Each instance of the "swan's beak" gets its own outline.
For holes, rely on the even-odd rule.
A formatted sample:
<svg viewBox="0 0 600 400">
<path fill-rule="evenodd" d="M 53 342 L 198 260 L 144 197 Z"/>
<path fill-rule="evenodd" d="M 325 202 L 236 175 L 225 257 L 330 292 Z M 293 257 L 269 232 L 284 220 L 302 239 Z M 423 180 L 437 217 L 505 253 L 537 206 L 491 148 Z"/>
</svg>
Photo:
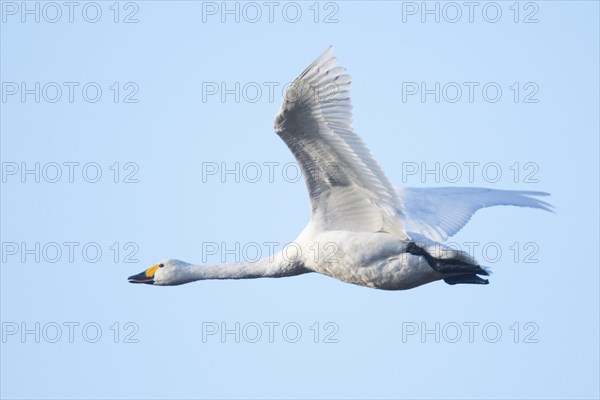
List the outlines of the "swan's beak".
<svg viewBox="0 0 600 400">
<path fill-rule="evenodd" d="M 142 272 L 138 274 L 128 277 L 128 281 L 131 283 L 139 283 L 154 284 L 154 275 L 156 271 L 159 267 L 159 265 L 157 264 Z"/>
</svg>

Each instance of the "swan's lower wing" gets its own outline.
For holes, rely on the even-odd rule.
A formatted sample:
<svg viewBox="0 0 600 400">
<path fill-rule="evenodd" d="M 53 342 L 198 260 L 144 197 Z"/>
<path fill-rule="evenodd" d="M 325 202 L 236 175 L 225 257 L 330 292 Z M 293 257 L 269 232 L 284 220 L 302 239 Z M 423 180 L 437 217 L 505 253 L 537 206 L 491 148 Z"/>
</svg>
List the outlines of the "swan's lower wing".
<svg viewBox="0 0 600 400">
<path fill-rule="evenodd" d="M 483 188 L 443 187 L 441 188 L 403 188 L 397 189 L 397 193 L 403 207 L 405 228 L 409 234 L 416 233 L 434 241 L 442 242 L 462 229 L 476 211 L 482 208 L 501 205 L 508 205 L 535 208 L 551 211 L 553 206 L 539 199 L 534 196 L 547 196 L 549 193 L 530 191 L 519 191 L 487 189 Z"/>
<path fill-rule="evenodd" d="M 392 233 L 403 239 L 408 239 L 401 221 L 401 212 L 395 190 L 366 146 L 352 128 L 352 109 L 350 97 L 350 77 L 343 68 L 335 67 L 336 61 L 329 48 L 294 81 L 288 90 L 280 110 L 275 119 L 275 130 L 294 155 L 302 170 L 309 193 L 313 212 L 313 222 L 322 230 L 342 230 Z"/>
</svg>

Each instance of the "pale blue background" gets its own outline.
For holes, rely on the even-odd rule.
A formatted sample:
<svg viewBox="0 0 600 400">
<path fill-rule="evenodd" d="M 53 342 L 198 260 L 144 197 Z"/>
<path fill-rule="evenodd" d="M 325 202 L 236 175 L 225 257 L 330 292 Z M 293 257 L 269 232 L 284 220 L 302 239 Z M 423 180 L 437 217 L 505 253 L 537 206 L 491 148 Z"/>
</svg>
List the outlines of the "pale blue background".
<svg viewBox="0 0 600 400">
<path fill-rule="evenodd" d="M 307 14 L 295 25 L 277 16 L 275 23 L 221 23 L 215 16 L 202 24 L 201 2 L 139 1 L 138 24 L 113 24 L 108 13 L 98 24 L 85 23 L 79 14 L 75 23 L 20 23 L 14 16 L 1 26 L 2 81 L 98 81 L 105 89 L 114 82 L 138 82 L 138 104 L 113 104 L 107 90 L 101 102 L 22 103 L 12 100 L 2 104 L 2 162 L 98 162 L 106 168 L 115 161 L 139 164 L 139 184 L 90 183 L 22 183 L 13 179 L 2 185 L 2 242 L 99 242 L 107 253 L 100 262 L 21 262 L 14 256 L 1 266 L 1 321 L 6 322 L 97 322 L 105 332 L 98 344 L 63 339 L 55 344 L 11 337 L 1 345 L 1 397 L 6 398 L 374 397 L 383 398 L 599 398 L 598 119 L 598 2 L 539 1 L 538 24 L 515 24 L 505 2 L 501 22 L 490 25 L 477 14 L 475 23 L 420 23 L 417 16 L 401 23 L 401 2 L 339 2 L 338 24 L 315 24 Z M 516 263 L 507 255 L 495 265 L 490 286 L 448 286 L 441 282 L 404 292 L 385 292 L 349 285 L 315 274 L 280 280 L 203 282 L 172 288 L 130 285 L 125 278 L 167 257 L 200 263 L 202 242 L 247 242 L 292 241 L 308 220 L 310 208 L 304 185 L 278 179 L 273 183 L 200 182 L 201 162 L 292 162 L 292 155 L 271 129 L 281 95 L 273 102 L 201 101 L 202 82 L 289 82 L 330 44 L 353 78 L 354 124 L 393 182 L 401 186 L 401 162 L 497 162 L 506 167 L 515 162 L 536 162 L 540 168 L 537 185 L 505 180 L 493 185 L 479 179 L 473 185 L 551 192 L 557 214 L 506 207 L 481 211 L 453 241 L 501 242 L 505 252 L 512 242 L 539 244 L 538 264 Z M 402 81 L 497 81 L 505 88 L 515 81 L 539 83 L 538 104 L 514 104 L 507 91 L 499 103 L 401 102 Z M 201 322 L 298 322 L 305 334 L 295 345 L 276 337 L 275 343 L 201 342 Z M 479 333 L 474 342 L 402 341 L 402 322 L 450 323 L 497 322 L 505 332 L 499 343 L 487 343 Z M 106 248 L 112 243 L 138 242 L 137 264 L 114 263 Z M 331 321 L 339 325 L 338 344 L 312 343 L 309 325 Z M 138 344 L 113 343 L 108 326 L 131 321 L 139 325 Z M 513 343 L 509 328 L 514 322 L 538 324 L 537 343 Z M 101 4 L 106 14 L 111 2 Z"/>
</svg>

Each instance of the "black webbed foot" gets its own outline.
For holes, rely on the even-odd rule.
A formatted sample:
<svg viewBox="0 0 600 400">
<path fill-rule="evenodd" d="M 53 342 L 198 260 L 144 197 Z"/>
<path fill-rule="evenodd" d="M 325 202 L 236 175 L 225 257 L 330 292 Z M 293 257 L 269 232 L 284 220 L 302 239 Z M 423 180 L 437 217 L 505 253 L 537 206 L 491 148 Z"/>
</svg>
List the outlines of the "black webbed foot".
<svg viewBox="0 0 600 400">
<path fill-rule="evenodd" d="M 431 268 L 438 272 L 446 274 L 466 274 L 476 276 L 475 274 L 484 275 L 486 276 L 490 274 L 479 265 L 473 264 L 457 258 L 435 258 L 425 250 L 413 242 L 407 243 L 406 252 L 410 253 L 410 254 L 423 257 Z M 488 282 L 480 278 L 481 280 Z"/>
<path fill-rule="evenodd" d="M 480 277 L 475 274 L 462 274 L 464 275 L 459 275 L 451 277 L 445 278 L 444 279 L 445 282 L 450 285 L 461 284 L 489 284 L 489 281 Z"/>
</svg>

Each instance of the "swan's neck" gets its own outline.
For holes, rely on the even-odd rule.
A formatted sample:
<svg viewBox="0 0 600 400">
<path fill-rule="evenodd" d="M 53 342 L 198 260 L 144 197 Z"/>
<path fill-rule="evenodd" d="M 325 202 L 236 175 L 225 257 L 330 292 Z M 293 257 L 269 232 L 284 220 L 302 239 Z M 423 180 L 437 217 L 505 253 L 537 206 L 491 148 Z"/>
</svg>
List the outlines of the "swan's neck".
<svg viewBox="0 0 600 400">
<path fill-rule="evenodd" d="M 282 257 L 280 253 L 262 259 L 255 262 L 247 262 L 231 263 L 211 265 L 188 265 L 182 268 L 179 278 L 185 283 L 199 280 L 218 279 L 249 279 L 267 277 L 276 278 L 297 275 L 308 271 L 304 269 L 302 263 L 294 260 L 287 260 Z"/>
</svg>

